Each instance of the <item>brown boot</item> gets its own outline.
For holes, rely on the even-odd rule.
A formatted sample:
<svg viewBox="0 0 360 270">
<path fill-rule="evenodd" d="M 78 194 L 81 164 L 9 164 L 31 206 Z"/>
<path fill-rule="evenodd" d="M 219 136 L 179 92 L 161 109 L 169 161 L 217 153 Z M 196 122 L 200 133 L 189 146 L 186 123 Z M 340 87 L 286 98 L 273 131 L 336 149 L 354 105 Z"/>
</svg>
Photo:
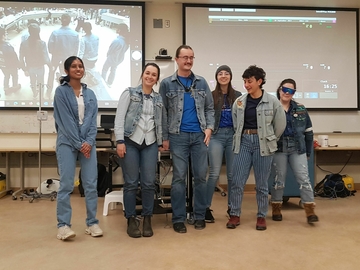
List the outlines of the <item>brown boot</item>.
<svg viewBox="0 0 360 270">
<path fill-rule="evenodd" d="M 316 216 L 314 212 L 315 204 L 316 203 L 304 203 L 304 207 L 307 219 L 307 222 L 310 224 L 314 223 L 319 221 L 318 216 Z"/>
<path fill-rule="evenodd" d="M 272 220 L 277 221 L 282 221 L 282 215 L 281 213 L 282 203 L 273 202 L 271 203 L 272 205 Z"/>
</svg>

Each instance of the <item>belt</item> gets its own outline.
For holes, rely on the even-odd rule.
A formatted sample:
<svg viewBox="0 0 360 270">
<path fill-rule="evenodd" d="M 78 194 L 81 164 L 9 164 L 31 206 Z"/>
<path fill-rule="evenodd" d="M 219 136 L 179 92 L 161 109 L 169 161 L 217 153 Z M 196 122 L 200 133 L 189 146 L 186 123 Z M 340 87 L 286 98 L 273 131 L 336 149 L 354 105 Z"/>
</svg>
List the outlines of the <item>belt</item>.
<svg viewBox="0 0 360 270">
<path fill-rule="evenodd" d="M 258 133 L 257 129 L 244 129 L 243 132 L 243 134 L 250 134 L 248 135 L 253 134 L 258 134 Z"/>
</svg>

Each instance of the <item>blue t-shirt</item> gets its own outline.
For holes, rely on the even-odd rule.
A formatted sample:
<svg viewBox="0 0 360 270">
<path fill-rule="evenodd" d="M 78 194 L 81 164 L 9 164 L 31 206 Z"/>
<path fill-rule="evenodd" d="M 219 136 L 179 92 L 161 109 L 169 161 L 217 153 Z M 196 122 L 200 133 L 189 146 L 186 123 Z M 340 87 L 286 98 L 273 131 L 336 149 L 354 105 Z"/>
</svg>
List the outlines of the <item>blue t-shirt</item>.
<svg viewBox="0 0 360 270">
<path fill-rule="evenodd" d="M 187 92 L 184 93 L 184 102 L 182 119 L 180 127 L 180 130 L 184 132 L 202 132 L 202 131 L 200 127 L 200 123 L 197 117 L 197 114 L 195 105 L 195 101 L 192 95 L 191 94 L 191 88 L 193 81 L 194 80 L 190 77 L 184 77 L 178 76 L 179 81 L 183 85 Z"/>
<path fill-rule="evenodd" d="M 219 126 L 219 128 L 233 127 L 232 115 L 231 111 L 231 107 L 227 99 L 227 94 L 224 94 L 223 101 L 224 99 L 224 101 L 221 112 L 221 116 Z"/>
<path fill-rule="evenodd" d="M 286 127 L 284 131 L 283 136 L 288 137 L 292 137 L 294 136 L 294 132 L 292 128 L 292 104 L 290 104 L 288 111 L 285 111 L 286 119 Z"/>
</svg>

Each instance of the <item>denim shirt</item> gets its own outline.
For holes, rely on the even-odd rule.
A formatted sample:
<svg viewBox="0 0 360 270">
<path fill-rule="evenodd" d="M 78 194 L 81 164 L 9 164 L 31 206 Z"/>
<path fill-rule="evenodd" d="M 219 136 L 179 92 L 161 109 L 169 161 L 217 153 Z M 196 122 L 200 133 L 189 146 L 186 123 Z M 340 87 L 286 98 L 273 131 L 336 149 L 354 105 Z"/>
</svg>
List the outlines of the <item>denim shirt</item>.
<svg viewBox="0 0 360 270">
<path fill-rule="evenodd" d="M 263 91 L 263 96 L 256 109 L 258 129 L 258 134 L 260 146 L 260 152 L 261 156 L 268 156 L 273 154 L 277 149 L 277 141 L 283 133 L 286 126 L 286 116 L 280 101 L 274 96 Z M 232 110 L 232 114 L 235 133 L 234 135 L 233 146 L 234 153 L 238 154 L 240 150 L 241 139 L 244 125 L 244 119 L 246 103 L 248 94 L 246 93 L 235 100 Z"/>
<path fill-rule="evenodd" d="M 97 120 L 98 108 L 96 96 L 91 89 L 87 88 L 86 84 L 82 84 L 83 88 L 83 97 L 85 109 L 84 115 L 83 124 L 79 124 L 79 119 L 78 104 L 72 87 L 66 82 L 56 88 L 54 99 L 54 111 L 55 125 L 57 133 L 57 139 L 56 146 L 63 144 L 69 145 L 75 149 L 80 150 L 83 143 L 86 142 L 93 146 L 96 144 L 97 127 Z"/>
<path fill-rule="evenodd" d="M 218 103 L 216 104 L 214 104 L 215 115 L 215 119 L 214 130 L 213 134 L 216 134 L 218 131 L 221 118 L 222 107 L 224 102 L 223 97 L 222 95 L 221 98 L 218 99 Z M 235 98 L 237 98 L 243 94 L 239 91 L 235 91 Z M 214 95 L 214 91 L 212 91 L 212 95 Z M 232 104 L 229 105 L 232 106 Z"/>
<path fill-rule="evenodd" d="M 123 93 L 120 98 L 118 106 L 116 113 L 114 131 L 116 140 L 124 140 L 124 136 L 129 137 L 134 133 L 141 116 L 143 107 L 143 98 L 142 85 L 135 88 L 131 87 L 127 88 Z M 162 145 L 163 137 L 162 124 L 163 118 L 165 114 L 165 110 L 163 105 L 162 98 L 160 94 L 153 91 L 152 93 L 153 97 L 152 100 L 154 108 L 154 117 L 156 138 L 158 146 Z M 128 100 L 124 100 L 124 94 L 125 96 L 127 91 L 130 97 Z"/>
<path fill-rule="evenodd" d="M 306 152 L 307 157 L 310 157 L 313 146 L 313 132 L 312 123 L 308 113 L 304 105 L 298 103 L 292 100 L 291 101 L 291 105 L 292 109 L 290 113 L 292 117 L 291 126 L 294 133 L 295 144 L 298 154 L 302 154 Z M 278 148 L 277 152 L 282 152 L 283 147 L 283 143 L 282 139 L 284 135 L 283 134 L 278 142 Z"/>
<path fill-rule="evenodd" d="M 163 102 L 167 113 L 163 121 L 163 132 L 164 140 L 168 140 L 168 134 L 180 134 L 180 127 L 182 119 L 184 103 L 184 98 L 185 88 L 179 81 L 177 77 L 177 71 L 171 76 L 163 79 L 160 85 L 159 91 L 163 99 Z M 205 79 L 192 73 L 194 79 L 191 88 L 191 95 L 195 100 L 196 111 L 202 133 L 207 129 L 214 130 L 214 110 L 212 94 Z"/>
</svg>

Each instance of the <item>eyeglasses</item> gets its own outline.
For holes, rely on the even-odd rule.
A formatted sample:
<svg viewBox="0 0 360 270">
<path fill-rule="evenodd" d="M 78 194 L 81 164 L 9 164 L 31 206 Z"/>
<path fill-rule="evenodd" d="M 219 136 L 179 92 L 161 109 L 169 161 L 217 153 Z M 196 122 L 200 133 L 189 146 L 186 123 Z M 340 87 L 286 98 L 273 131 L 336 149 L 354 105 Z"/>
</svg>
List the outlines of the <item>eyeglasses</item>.
<svg viewBox="0 0 360 270">
<path fill-rule="evenodd" d="M 291 95 L 293 95 L 296 91 L 296 89 L 294 89 L 282 86 L 282 88 L 281 88 L 283 93 L 287 93 Z"/>
<path fill-rule="evenodd" d="M 193 61 L 195 58 L 196 57 L 190 56 L 191 57 L 187 56 L 180 56 L 177 58 L 181 58 L 185 61 L 189 61 L 187 60 Z"/>
</svg>

